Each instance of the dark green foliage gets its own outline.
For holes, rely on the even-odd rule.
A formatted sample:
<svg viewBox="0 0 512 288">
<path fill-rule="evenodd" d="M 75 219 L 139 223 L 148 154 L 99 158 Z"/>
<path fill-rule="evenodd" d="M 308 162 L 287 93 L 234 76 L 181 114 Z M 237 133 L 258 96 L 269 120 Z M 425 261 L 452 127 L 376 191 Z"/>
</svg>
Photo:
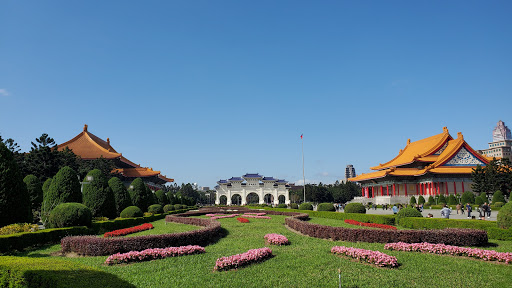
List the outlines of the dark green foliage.
<svg viewBox="0 0 512 288">
<path fill-rule="evenodd" d="M 37 208 L 39 210 L 42 203 L 43 193 L 42 186 L 40 181 L 36 176 L 32 175 L 27 175 L 24 179 L 23 181 L 25 182 L 30 197 L 31 205 L 33 209 Z"/>
<path fill-rule="evenodd" d="M 283 204 L 279 204 L 278 203 L 277 208 L 287 208 L 288 206 L 287 205 L 282 203 Z"/>
<path fill-rule="evenodd" d="M 399 211 L 396 216 L 397 224 L 401 225 L 400 223 L 401 219 L 408 217 L 423 217 L 421 213 L 417 209 L 413 208 L 404 208 Z"/>
<path fill-rule="evenodd" d="M 473 170 L 472 175 L 472 179 L 473 183 L 472 187 L 474 191 L 490 195 L 499 190 L 505 195 L 509 195 L 512 188 L 512 164 L 508 158 L 503 158 L 498 160 L 494 159 L 487 165 L 484 168 L 479 165 Z"/>
<path fill-rule="evenodd" d="M 132 218 L 141 217 L 143 216 L 143 212 L 142 211 L 139 207 L 135 206 L 130 206 L 126 208 L 120 213 L 120 217 L 123 218 Z"/>
<path fill-rule="evenodd" d="M 148 201 L 148 208 L 150 205 L 157 204 L 157 200 L 155 195 L 151 189 L 146 185 L 146 193 Z"/>
<path fill-rule="evenodd" d="M 174 206 L 175 210 L 179 210 L 182 209 L 182 204 L 174 204 Z"/>
<path fill-rule="evenodd" d="M 163 209 L 164 213 L 166 213 L 170 211 L 174 211 L 175 209 L 174 205 L 170 204 L 168 204 L 164 206 Z"/>
<path fill-rule="evenodd" d="M 496 191 L 493 195 L 492 199 L 492 203 L 501 202 L 506 202 L 503 194 L 499 189 L 498 191 Z"/>
<path fill-rule="evenodd" d="M 3 253 L 16 250 L 21 251 L 29 247 L 37 246 L 45 244 L 52 244 L 59 243 L 62 238 L 71 235 L 85 235 L 90 234 L 89 228 L 82 226 L 80 227 L 60 228 L 39 230 L 35 232 L 25 232 L 8 235 L 0 235 L 0 253 Z"/>
<path fill-rule="evenodd" d="M 465 204 L 469 203 L 471 204 L 475 204 L 475 198 L 474 193 L 470 191 L 467 191 L 463 193 L 461 199 L 461 203 L 465 205 Z"/>
<path fill-rule="evenodd" d="M 486 196 L 485 198 L 485 193 L 481 193 L 481 195 L 477 196 L 475 199 L 475 203 L 476 205 L 480 205 L 484 204 L 487 200 Z"/>
<path fill-rule="evenodd" d="M 501 208 L 498 213 L 497 218 L 497 225 L 499 228 L 506 229 L 512 228 L 512 202 L 510 202 L 501 207 Z"/>
<path fill-rule="evenodd" d="M 115 218 L 117 214 L 114 195 L 108 184 L 106 176 L 98 169 L 93 169 L 87 174 L 83 181 L 83 203 L 91 209 L 92 217 L 100 217 Z"/>
<path fill-rule="evenodd" d="M 291 203 L 290 205 L 290 209 L 298 209 L 298 204 L 296 203 Z"/>
<path fill-rule="evenodd" d="M 163 213 L 163 209 L 161 205 L 159 204 L 154 204 L 148 207 L 148 212 L 151 213 L 155 214 L 159 214 Z"/>
<path fill-rule="evenodd" d="M 493 202 L 492 205 L 493 209 L 498 208 L 500 208 L 504 206 L 506 204 L 503 202 Z"/>
<path fill-rule="evenodd" d="M 167 196 L 163 190 L 159 190 L 154 193 L 154 194 L 156 198 L 157 202 L 157 204 L 160 204 L 162 206 L 166 206 L 164 205 L 170 204 L 168 199 Z"/>
<path fill-rule="evenodd" d="M 344 209 L 344 213 L 353 213 L 366 214 L 366 209 L 363 204 L 359 203 L 350 203 L 346 205 Z"/>
<path fill-rule="evenodd" d="M 47 193 L 52 182 L 53 178 L 50 178 L 46 179 L 42 186 L 43 196 L 43 198 L 46 193 Z"/>
<path fill-rule="evenodd" d="M 436 204 L 435 200 L 433 196 L 429 196 L 428 200 L 428 204 L 430 205 L 434 205 Z"/>
<path fill-rule="evenodd" d="M 62 203 L 58 205 L 51 211 L 48 219 L 49 227 L 52 228 L 60 228 L 78 226 L 85 226 L 90 227 L 92 222 L 92 214 L 90 209 L 86 206 L 80 203 L 68 202 L 70 203 Z"/>
<path fill-rule="evenodd" d="M 313 210 L 313 205 L 311 203 L 307 202 L 305 203 L 303 203 L 299 205 L 299 210 Z"/>
<path fill-rule="evenodd" d="M 84 178 L 87 173 L 92 170 L 97 169 L 99 170 L 109 179 L 114 176 L 120 176 L 111 172 L 116 168 L 114 160 L 108 159 L 101 157 L 93 160 L 83 160 L 79 159 L 78 172 L 81 178 Z"/>
<path fill-rule="evenodd" d="M 320 203 L 317 208 L 317 211 L 336 211 L 336 210 L 332 203 Z"/>
<path fill-rule="evenodd" d="M 426 202 L 424 197 L 421 195 L 418 197 L 418 204 L 424 204 Z"/>
<path fill-rule="evenodd" d="M 440 196 L 439 194 L 438 203 L 439 204 L 446 204 L 447 202 L 447 200 L 445 196 L 441 194 Z"/>
<path fill-rule="evenodd" d="M 416 198 L 413 196 L 411 196 L 410 200 L 410 204 L 413 205 L 417 203 Z"/>
<path fill-rule="evenodd" d="M 47 193 L 43 195 L 43 203 L 41 211 L 43 223 L 44 221 L 45 223 L 51 210 L 61 203 L 73 202 L 80 203 L 82 202 L 82 198 L 81 187 L 77 175 L 76 171 L 69 167 L 65 166 L 59 170 L 53 179 Z"/>
<path fill-rule="evenodd" d="M 15 223 L 28 223 L 32 222 L 32 213 L 30 203 L 30 198 L 20 170 L 19 169 L 12 152 L 0 141 L 0 227 Z"/>
<path fill-rule="evenodd" d="M 459 204 L 455 196 L 453 195 L 449 195 L 448 199 L 448 203 L 446 204 L 451 205 L 455 205 Z"/>
<path fill-rule="evenodd" d="M 135 178 L 137 179 L 133 180 L 130 186 L 129 192 L 132 204 L 135 206 L 139 207 L 144 213 L 149 206 L 151 201 L 149 200 L 150 195 L 148 195 L 148 189 L 147 189 L 145 184 L 141 178 Z"/>
<path fill-rule="evenodd" d="M 121 211 L 123 211 L 125 208 L 133 205 L 129 194 L 128 191 L 123 183 L 120 179 L 116 177 L 112 177 L 108 182 L 108 185 L 112 191 L 114 196 L 116 212 L 116 215 L 120 215 Z"/>
</svg>

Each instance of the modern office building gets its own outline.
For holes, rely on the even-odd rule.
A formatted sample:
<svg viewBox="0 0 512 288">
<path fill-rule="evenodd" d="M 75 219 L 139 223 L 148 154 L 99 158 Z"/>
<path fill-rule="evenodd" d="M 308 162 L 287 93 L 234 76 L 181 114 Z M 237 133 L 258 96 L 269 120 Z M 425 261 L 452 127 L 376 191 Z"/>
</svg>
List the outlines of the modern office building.
<svg viewBox="0 0 512 288">
<path fill-rule="evenodd" d="M 511 130 L 506 126 L 504 122 L 500 120 L 497 125 L 493 130 L 493 142 L 489 142 L 489 149 L 479 150 L 480 153 L 488 157 L 500 159 L 501 158 L 507 158 L 512 160 L 512 139 Z"/>
<path fill-rule="evenodd" d="M 346 182 L 349 178 L 353 178 L 357 176 L 356 175 L 355 169 L 352 164 L 351 166 L 350 164 L 346 166 L 345 175 L 345 180 Z"/>
</svg>

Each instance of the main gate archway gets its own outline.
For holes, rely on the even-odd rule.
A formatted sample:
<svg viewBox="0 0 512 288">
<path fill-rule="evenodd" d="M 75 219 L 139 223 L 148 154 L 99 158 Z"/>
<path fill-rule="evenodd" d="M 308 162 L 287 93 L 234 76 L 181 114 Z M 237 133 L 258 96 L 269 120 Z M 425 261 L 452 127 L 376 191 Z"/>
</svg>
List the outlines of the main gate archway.
<svg viewBox="0 0 512 288">
<path fill-rule="evenodd" d="M 242 205 L 242 199 L 241 195 L 237 194 L 233 194 L 235 195 L 232 195 L 231 200 L 231 204 L 234 205 Z"/>
<path fill-rule="evenodd" d="M 225 195 L 221 195 L 223 196 L 220 196 L 219 201 L 220 199 L 220 205 L 227 205 L 227 197 Z"/>
<path fill-rule="evenodd" d="M 270 194 L 265 194 L 264 197 L 264 203 L 270 205 L 272 205 L 274 201 L 274 196 Z"/>
<path fill-rule="evenodd" d="M 259 196 L 255 193 L 249 193 L 247 196 L 247 204 L 258 204 L 259 202 Z"/>
</svg>

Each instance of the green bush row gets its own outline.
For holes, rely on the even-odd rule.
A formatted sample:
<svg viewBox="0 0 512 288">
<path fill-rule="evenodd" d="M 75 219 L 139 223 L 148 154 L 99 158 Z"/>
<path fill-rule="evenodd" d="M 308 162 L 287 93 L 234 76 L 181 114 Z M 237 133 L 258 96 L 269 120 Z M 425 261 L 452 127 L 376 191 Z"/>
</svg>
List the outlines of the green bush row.
<svg viewBox="0 0 512 288">
<path fill-rule="evenodd" d="M 4 256 L 0 256 L 0 287 L 37 287 L 42 288 L 81 287 L 136 287 L 112 274 L 101 271 L 78 263 L 52 258 L 37 258 Z"/>
<path fill-rule="evenodd" d="M 52 243 L 58 243 L 60 239 L 67 236 L 78 235 L 85 235 L 89 234 L 89 229 L 83 225 L 79 227 L 58 228 L 52 229 L 45 229 L 34 232 L 25 232 L 7 235 L 0 235 L 0 253 L 3 253 L 14 250 L 21 251 L 28 247 L 35 246 Z M 1 288 L 5 286 L 0 285 Z"/>
</svg>

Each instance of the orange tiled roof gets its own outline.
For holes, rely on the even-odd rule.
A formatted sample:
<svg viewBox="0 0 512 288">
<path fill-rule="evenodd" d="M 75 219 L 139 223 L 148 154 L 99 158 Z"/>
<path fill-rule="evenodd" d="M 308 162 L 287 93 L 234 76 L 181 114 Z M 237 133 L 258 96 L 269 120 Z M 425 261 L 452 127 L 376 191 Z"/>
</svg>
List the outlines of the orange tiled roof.
<svg viewBox="0 0 512 288">
<path fill-rule="evenodd" d="M 168 178 L 162 175 L 160 175 L 160 171 L 155 171 L 151 169 L 153 168 L 142 167 L 139 167 L 135 168 L 124 168 L 114 169 L 113 172 L 115 173 L 119 173 L 126 177 L 140 178 L 155 176 L 167 182 L 174 182 L 174 179 Z"/>
<path fill-rule="evenodd" d="M 443 132 L 439 134 L 423 139 L 416 141 L 411 143 L 409 139 L 405 148 L 399 152 L 397 156 L 388 162 L 371 168 L 369 169 L 376 170 L 380 170 L 392 167 L 396 167 L 412 163 L 417 160 L 423 157 L 430 156 L 442 147 L 446 141 L 452 139 L 446 127 L 443 127 Z M 433 157 L 432 157 L 427 159 L 431 162 Z"/>
</svg>

